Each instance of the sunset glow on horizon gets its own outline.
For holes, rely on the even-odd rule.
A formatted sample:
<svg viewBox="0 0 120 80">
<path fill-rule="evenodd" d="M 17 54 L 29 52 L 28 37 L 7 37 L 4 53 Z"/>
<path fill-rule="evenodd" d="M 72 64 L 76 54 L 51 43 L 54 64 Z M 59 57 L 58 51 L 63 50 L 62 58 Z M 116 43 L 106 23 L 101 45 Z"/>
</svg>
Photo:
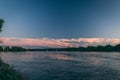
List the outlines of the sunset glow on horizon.
<svg viewBox="0 0 120 80">
<path fill-rule="evenodd" d="M 69 47 L 77 47 L 82 46 L 84 47 L 89 46 L 104 45 L 110 44 L 111 45 L 115 45 L 120 43 L 120 39 L 118 38 L 112 39 L 114 38 L 106 38 L 108 39 L 102 38 L 79 38 L 65 39 L 56 39 L 42 38 L 35 39 L 31 38 L 11 38 L 3 37 L 5 38 L 1 38 L 2 42 L 1 46 L 2 45 L 7 46 L 21 46 L 25 47 L 27 46 L 31 46 L 35 47 L 33 46 L 44 47 L 49 47 L 53 48 L 58 47 L 56 48 Z"/>
</svg>

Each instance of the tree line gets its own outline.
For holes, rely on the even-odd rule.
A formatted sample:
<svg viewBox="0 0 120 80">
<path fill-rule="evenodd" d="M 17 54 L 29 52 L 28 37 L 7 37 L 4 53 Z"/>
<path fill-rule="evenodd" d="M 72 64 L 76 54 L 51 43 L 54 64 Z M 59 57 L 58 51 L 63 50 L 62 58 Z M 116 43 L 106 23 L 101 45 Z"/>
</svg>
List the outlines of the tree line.
<svg viewBox="0 0 120 80">
<path fill-rule="evenodd" d="M 102 46 L 103 45 L 93 46 L 83 47 L 73 48 L 75 47 L 71 48 L 65 48 L 66 51 L 120 51 L 120 44 L 118 44 L 114 46 L 110 45 L 108 45 Z"/>
<path fill-rule="evenodd" d="M 0 51 L 9 52 L 9 51 L 13 52 L 17 52 L 28 51 L 93 51 L 104 52 L 102 51 L 107 52 L 117 51 L 120 52 L 120 44 L 118 44 L 114 46 L 110 45 L 101 46 L 103 45 L 94 46 L 90 46 L 84 47 L 81 46 L 77 48 L 75 47 L 61 48 L 52 48 L 38 49 L 26 49 L 22 47 L 16 46 L 10 46 L 12 47 L 8 46 L 0 46 Z"/>
<path fill-rule="evenodd" d="M 77 47 L 75 47 L 61 48 L 53 48 L 39 49 L 27 49 L 30 51 L 100 51 L 98 52 L 107 51 L 105 52 L 109 51 L 107 52 L 114 51 L 120 51 L 120 44 L 114 46 L 110 45 L 101 46 L 103 45 L 94 46 L 82 47 L 75 48 Z"/>
<path fill-rule="evenodd" d="M 2 51 L 6 52 L 10 51 L 15 52 L 19 52 L 26 51 L 26 49 L 22 47 L 16 46 L 10 46 L 12 47 L 8 46 L 0 46 L 0 50 L 2 53 Z"/>
</svg>

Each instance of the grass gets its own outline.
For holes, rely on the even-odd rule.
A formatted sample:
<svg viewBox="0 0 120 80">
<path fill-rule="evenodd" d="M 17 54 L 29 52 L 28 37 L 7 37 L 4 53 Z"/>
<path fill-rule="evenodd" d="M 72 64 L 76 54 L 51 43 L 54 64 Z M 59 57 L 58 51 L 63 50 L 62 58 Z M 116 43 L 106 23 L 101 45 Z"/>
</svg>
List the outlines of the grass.
<svg viewBox="0 0 120 80">
<path fill-rule="evenodd" d="M 0 80 L 25 80 L 25 79 L 22 75 L 22 74 L 17 71 L 12 67 L 8 64 L 4 63 L 0 58 Z"/>
</svg>

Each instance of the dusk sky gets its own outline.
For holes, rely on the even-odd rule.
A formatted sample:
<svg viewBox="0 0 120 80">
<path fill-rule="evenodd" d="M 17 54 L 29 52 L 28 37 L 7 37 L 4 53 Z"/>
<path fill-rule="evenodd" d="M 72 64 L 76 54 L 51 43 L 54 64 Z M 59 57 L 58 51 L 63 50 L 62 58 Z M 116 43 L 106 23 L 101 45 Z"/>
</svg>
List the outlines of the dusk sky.
<svg viewBox="0 0 120 80">
<path fill-rule="evenodd" d="M 3 18 L 5 21 L 3 28 L 3 32 L 0 35 L 0 36 L 4 38 L 4 40 L 9 38 L 9 41 L 14 38 L 15 40 L 13 41 L 20 39 L 27 39 L 26 41 L 33 39 L 36 39 L 32 41 L 31 42 L 37 41 L 35 40 L 37 39 L 41 40 L 39 41 L 38 40 L 39 44 L 41 44 L 36 46 L 41 46 L 45 44 L 45 42 L 41 43 L 42 39 L 44 41 L 47 39 L 51 41 L 61 40 L 66 44 L 60 43 L 59 44 L 63 46 L 67 45 L 67 44 L 66 40 L 70 40 L 74 42 L 74 44 L 69 44 L 73 45 L 78 46 L 79 42 L 81 44 L 79 40 L 79 38 L 89 39 L 92 38 L 104 39 L 108 39 L 103 41 L 105 41 L 111 42 L 114 38 L 118 44 L 120 41 L 118 41 L 120 34 L 120 0 L 0 0 L 0 18 Z M 94 42 L 99 41 L 98 39 Z M 72 40 L 75 39 L 76 41 Z M 83 39 L 82 44 L 84 41 Z M 44 45 L 47 46 L 48 44 Z M 53 44 L 50 45 L 53 46 Z M 64 39 L 65 41 L 62 40 Z M 28 44 L 30 43 L 25 43 Z"/>
</svg>

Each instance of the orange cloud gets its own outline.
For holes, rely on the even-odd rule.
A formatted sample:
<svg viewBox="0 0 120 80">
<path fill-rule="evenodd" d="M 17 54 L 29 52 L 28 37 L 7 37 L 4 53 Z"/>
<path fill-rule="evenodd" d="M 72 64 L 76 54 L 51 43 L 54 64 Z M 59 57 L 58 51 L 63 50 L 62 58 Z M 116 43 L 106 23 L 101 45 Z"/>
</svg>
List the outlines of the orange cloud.
<svg viewBox="0 0 120 80">
<path fill-rule="evenodd" d="M 97 45 L 104 45 L 109 44 L 113 45 L 118 44 L 120 43 L 120 39 L 118 38 L 112 39 L 98 38 L 80 38 L 66 39 L 56 39 L 42 38 L 37 39 L 29 38 L 11 38 L 3 37 L 5 38 L 1 38 L 1 39 L 3 43 L 1 45 L 17 46 L 36 46 L 51 47 L 74 47 L 85 46 L 94 45 L 92 46 Z"/>
</svg>

